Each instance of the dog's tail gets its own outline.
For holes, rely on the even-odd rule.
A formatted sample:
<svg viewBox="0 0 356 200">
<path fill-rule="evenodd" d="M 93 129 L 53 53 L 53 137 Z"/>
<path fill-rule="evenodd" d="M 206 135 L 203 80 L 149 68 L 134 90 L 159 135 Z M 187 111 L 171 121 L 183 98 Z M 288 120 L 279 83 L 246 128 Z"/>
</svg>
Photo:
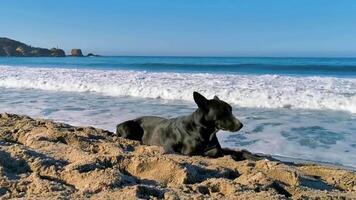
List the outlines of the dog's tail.
<svg viewBox="0 0 356 200">
<path fill-rule="evenodd" d="M 142 141 L 142 139 L 144 132 L 143 128 L 142 128 L 140 123 L 134 120 L 129 120 L 117 125 L 116 130 L 116 134 L 120 137 L 133 140 Z"/>
</svg>

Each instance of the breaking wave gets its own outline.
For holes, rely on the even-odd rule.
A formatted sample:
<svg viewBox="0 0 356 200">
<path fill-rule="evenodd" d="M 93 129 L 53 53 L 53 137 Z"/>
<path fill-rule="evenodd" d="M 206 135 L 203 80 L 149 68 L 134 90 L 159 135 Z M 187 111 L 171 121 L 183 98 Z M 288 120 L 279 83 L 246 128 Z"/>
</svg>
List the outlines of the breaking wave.
<svg viewBox="0 0 356 200">
<path fill-rule="evenodd" d="M 143 71 L 117 70 L 66 69 L 58 68 L 34 68 L 22 67 L 0 66 L 0 87 L 13 88 L 29 88 L 58 91 L 85 92 L 93 92 L 105 95 L 116 96 L 129 96 L 147 98 L 158 98 L 176 100 L 183 100 L 192 101 L 192 91 L 198 91 L 211 99 L 216 94 L 222 99 L 232 104 L 243 107 L 286 108 L 317 109 L 326 109 L 346 111 L 356 114 L 356 79 L 348 78 L 324 77 L 310 76 L 302 77 L 279 75 L 235 75 L 200 73 L 149 72 Z"/>
</svg>

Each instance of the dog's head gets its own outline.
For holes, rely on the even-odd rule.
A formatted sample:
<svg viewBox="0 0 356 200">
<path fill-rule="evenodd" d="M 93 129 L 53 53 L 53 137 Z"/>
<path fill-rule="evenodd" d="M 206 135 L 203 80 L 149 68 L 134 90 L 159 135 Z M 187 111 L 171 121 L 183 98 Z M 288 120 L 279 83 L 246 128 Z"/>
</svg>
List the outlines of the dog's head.
<svg viewBox="0 0 356 200">
<path fill-rule="evenodd" d="M 243 125 L 232 113 L 232 107 L 227 103 L 221 100 L 216 96 L 213 99 L 209 100 L 204 97 L 204 96 L 197 92 L 194 92 L 193 95 L 194 96 L 194 100 L 200 109 L 203 111 L 205 120 L 208 122 L 213 123 L 217 129 L 225 130 L 233 132 L 240 130 L 243 126 Z"/>
</svg>

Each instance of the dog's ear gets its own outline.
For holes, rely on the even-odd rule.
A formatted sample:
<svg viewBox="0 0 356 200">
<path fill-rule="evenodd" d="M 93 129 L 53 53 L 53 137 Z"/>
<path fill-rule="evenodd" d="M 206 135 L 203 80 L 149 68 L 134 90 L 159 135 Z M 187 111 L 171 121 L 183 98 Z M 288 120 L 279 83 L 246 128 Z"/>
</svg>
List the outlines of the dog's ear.
<svg viewBox="0 0 356 200">
<path fill-rule="evenodd" d="M 193 92 L 194 101 L 195 101 L 199 108 L 204 109 L 202 110 L 207 110 L 208 105 L 208 101 L 204 96 L 197 92 Z"/>
<path fill-rule="evenodd" d="M 218 98 L 219 97 L 215 95 L 213 99 L 216 100 L 221 100 Z"/>
</svg>

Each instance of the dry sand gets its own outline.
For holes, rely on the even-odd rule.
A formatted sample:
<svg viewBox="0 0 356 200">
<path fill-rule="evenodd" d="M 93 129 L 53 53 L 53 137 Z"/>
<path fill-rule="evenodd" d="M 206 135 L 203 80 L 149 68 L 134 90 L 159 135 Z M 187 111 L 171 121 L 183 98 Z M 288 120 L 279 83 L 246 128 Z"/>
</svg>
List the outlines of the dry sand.
<svg viewBox="0 0 356 200">
<path fill-rule="evenodd" d="M 236 157 L 228 155 L 217 159 L 212 159 L 198 156 L 190 157 L 172 154 L 163 154 L 159 147 L 141 145 L 137 142 L 115 137 L 111 132 L 90 127 L 76 127 L 47 120 L 35 120 L 28 117 L 9 114 L 0 114 L 0 198 L 5 199 L 15 198 L 36 199 L 179 199 L 317 199 L 356 199 L 356 172 L 316 165 L 303 165 L 289 164 L 265 159 L 236 161 Z"/>
</svg>

